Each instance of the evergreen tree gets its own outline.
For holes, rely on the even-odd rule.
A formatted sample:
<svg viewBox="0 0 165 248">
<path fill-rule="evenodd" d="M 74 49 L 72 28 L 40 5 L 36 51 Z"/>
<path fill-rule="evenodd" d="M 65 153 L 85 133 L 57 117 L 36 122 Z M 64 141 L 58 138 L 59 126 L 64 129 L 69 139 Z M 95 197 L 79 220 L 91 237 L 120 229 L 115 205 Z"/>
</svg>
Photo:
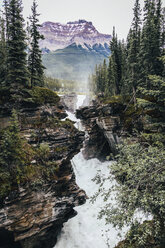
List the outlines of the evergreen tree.
<svg viewBox="0 0 165 248">
<path fill-rule="evenodd" d="M 162 37 L 161 41 L 162 55 L 163 57 L 165 54 L 165 6 L 162 10 L 162 16 L 161 20 L 162 26 L 161 24 L 162 28 Z M 163 69 L 165 73 L 165 68 L 163 68 Z"/>
<path fill-rule="evenodd" d="M 111 70 L 110 68 L 112 75 L 111 73 L 112 81 L 111 79 L 112 83 L 112 86 L 115 90 L 114 94 L 118 94 L 120 93 L 119 82 L 118 64 L 118 50 L 117 45 L 118 45 L 117 41 L 117 37 L 115 32 L 115 28 L 113 28 L 113 33 L 112 40 L 110 44 L 111 55 L 110 60 L 111 58 Z"/>
<path fill-rule="evenodd" d="M 110 43 L 110 47 L 111 53 L 109 65 L 108 74 L 109 87 L 111 88 L 111 92 L 113 92 L 113 94 L 117 94 L 117 95 L 121 93 L 122 85 L 122 49 L 122 45 L 121 41 L 118 41 L 117 36 L 115 32 L 115 28 L 113 28 L 113 33 L 112 40 Z"/>
<path fill-rule="evenodd" d="M 31 41 L 30 42 L 30 51 L 28 61 L 28 66 L 30 74 L 30 77 L 31 87 L 36 85 L 41 86 L 45 85 L 44 84 L 44 77 L 43 79 L 44 71 L 45 67 L 42 64 L 42 52 L 39 47 L 39 40 L 44 38 L 43 37 L 39 32 L 38 29 L 40 26 L 38 23 L 38 18 L 39 14 L 37 14 L 37 4 L 35 0 L 33 2 L 33 4 L 31 9 L 32 11 L 32 16 L 29 18 L 31 23 L 30 28 Z"/>
<path fill-rule="evenodd" d="M 160 45 L 162 37 L 161 18 L 162 9 L 161 8 L 161 2 L 160 0 L 154 1 L 156 0 L 148 1 L 150 0 L 145 0 L 144 13 L 144 22 L 142 32 L 140 48 L 140 77 L 141 75 L 140 81 L 140 85 L 148 89 L 151 89 L 150 81 L 148 79 L 148 75 L 161 74 L 163 67 L 163 66 L 159 58 L 161 55 L 161 49 L 162 49 Z"/>
<path fill-rule="evenodd" d="M 113 56 L 110 56 L 109 61 L 108 70 L 107 75 L 108 73 L 108 78 L 106 88 L 106 95 L 109 96 L 107 95 L 111 96 L 116 94 L 116 86 L 115 81 L 116 83 L 115 79 L 116 81 L 116 65 L 112 57 Z"/>
<path fill-rule="evenodd" d="M 125 83 L 127 78 L 127 48 L 125 43 L 124 40 L 122 40 L 121 45 L 121 94 L 124 95 L 125 95 L 129 92 L 125 89 L 128 87 L 125 87 Z"/>
<path fill-rule="evenodd" d="M 127 71 L 128 69 L 127 78 L 127 82 L 129 86 L 129 89 L 133 95 L 135 100 L 135 97 L 138 80 L 139 71 L 138 64 L 139 66 L 138 61 L 140 46 L 140 26 L 141 22 L 140 18 L 141 12 L 139 1 L 140 0 L 136 0 L 135 3 L 134 10 L 133 8 L 134 14 L 134 16 L 131 29 L 129 35 L 128 55 L 127 62 Z"/>
<path fill-rule="evenodd" d="M 105 92 L 106 85 L 107 81 L 107 66 L 105 58 L 102 66 L 101 69 L 101 83 L 100 81 L 101 85 L 101 92 Z"/>
<path fill-rule="evenodd" d="M 27 59 L 26 47 L 27 49 L 26 42 L 26 34 L 23 28 L 24 24 L 24 20 L 22 16 L 22 1 L 20 0 L 10 0 L 9 3 L 7 14 L 8 25 L 7 46 L 8 53 L 7 56 L 7 65 L 8 69 L 7 82 L 9 84 L 13 87 L 17 85 L 27 86 L 28 84 L 28 77 L 27 62 L 26 57 Z"/>
<path fill-rule="evenodd" d="M 0 86 L 4 85 L 6 80 L 6 49 L 5 32 L 5 22 L 3 18 L 3 17 L 0 16 Z"/>
</svg>

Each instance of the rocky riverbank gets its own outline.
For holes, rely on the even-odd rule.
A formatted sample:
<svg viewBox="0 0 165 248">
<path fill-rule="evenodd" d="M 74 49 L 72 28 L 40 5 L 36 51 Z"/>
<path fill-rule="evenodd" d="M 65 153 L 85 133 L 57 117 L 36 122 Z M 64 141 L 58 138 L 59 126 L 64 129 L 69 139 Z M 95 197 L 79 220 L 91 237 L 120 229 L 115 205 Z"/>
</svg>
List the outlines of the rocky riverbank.
<svg viewBox="0 0 165 248">
<path fill-rule="evenodd" d="M 14 105 L 18 112 L 20 130 L 23 137 L 25 137 L 29 145 L 35 148 L 39 147 L 44 143 L 48 148 L 48 162 L 51 175 L 47 181 L 43 176 L 33 175 L 33 178 L 30 182 L 22 183 L 3 200 L 0 211 L 0 248 L 20 247 L 27 248 L 33 248 L 52 247 L 56 242 L 56 238 L 64 223 L 70 218 L 76 215 L 74 207 L 85 203 L 86 199 L 86 195 L 84 191 L 80 189 L 76 183 L 72 166 L 70 161 L 74 155 L 80 151 L 84 137 L 84 133 L 77 130 L 71 121 L 66 120 L 62 121 L 63 118 L 67 116 L 63 106 L 56 94 L 48 98 L 48 94 L 52 93 L 42 89 L 42 101 L 39 102 L 38 96 L 30 91 L 26 93 L 26 97 L 17 97 L 18 101 Z M 12 107 L 12 99 L 8 103 L 4 103 L 0 108 L 1 114 L 0 120 L 1 126 L 1 130 L 9 125 L 10 114 Z M 34 159 L 31 163 L 32 167 L 38 166 Z M 55 168 L 53 172 L 51 170 L 51 164 L 55 164 Z M 38 86 L 37 93 L 41 93 Z M 54 102 L 53 97 L 57 99 Z M 46 97 L 43 96 L 46 92 Z"/>
<path fill-rule="evenodd" d="M 95 158 L 104 159 L 112 153 L 116 154 L 116 147 L 120 142 L 121 136 L 124 136 L 124 132 L 120 116 L 121 111 L 123 110 L 125 106 L 114 104 L 101 104 L 98 102 L 94 102 L 93 106 L 86 107 L 80 108 L 82 109 L 77 110 L 76 114 L 77 118 L 80 118 L 85 126 L 88 133 L 88 137 L 85 143 L 84 150 L 83 152 L 86 159 Z"/>
<path fill-rule="evenodd" d="M 111 154 L 117 154 L 117 145 L 121 143 L 123 139 L 124 139 L 130 136 L 132 140 L 137 141 L 137 133 L 142 133 L 145 135 L 140 137 L 140 142 L 146 142 L 146 133 L 149 137 L 150 134 L 158 134 L 162 132 L 159 126 L 156 128 L 152 121 L 153 116 L 153 112 L 146 109 L 141 106 L 130 104 L 129 99 L 122 99 L 122 97 L 113 97 L 110 99 L 99 98 L 92 102 L 90 106 L 84 107 L 76 111 L 77 118 L 81 119 L 88 133 L 88 137 L 85 142 L 84 151 L 84 155 L 86 159 L 97 158 L 103 160 Z"/>
</svg>

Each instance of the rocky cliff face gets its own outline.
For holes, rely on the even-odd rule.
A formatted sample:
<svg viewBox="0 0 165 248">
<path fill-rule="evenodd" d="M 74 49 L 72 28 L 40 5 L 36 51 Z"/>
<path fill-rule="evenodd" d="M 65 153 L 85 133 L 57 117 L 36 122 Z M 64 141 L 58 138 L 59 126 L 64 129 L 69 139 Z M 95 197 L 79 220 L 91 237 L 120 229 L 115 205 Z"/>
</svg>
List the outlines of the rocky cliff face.
<svg viewBox="0 0 165 248">
<path fill-rule="evenodd" d="M 84 125 L 85 125 L 88 132 L 88 139 L 85 141 L 84 150 L 83 152 L 86 159 L 94 158 L 96 157 L 101 160 L 104 159 L 111 154 L 116 154 L 117 150 L 116 151 L 116 146 L 121 143 L 121 139 L 128 135 L 128 128 L 125 124 L 125 118 L 124 114 L 126 109 L 126 105 L 122 103 L 115 103 L 115 102 L 107 104 L 100 103 L 99 101 L 93 101 L 93 103 L 91 106 L 82 108 L 76 111 L 76 116 L 82 120 Z"/>
<path fill-rule="evenodd" d="M 115 153 L 116 149 L 115 145 L 120 143 L 119 135 L 121 130 L 120 121 L 120 117 L 116 114 L 117 112 L 109 105 L 100 105 L 95 103 L 93 106 L 81 108 L 82 109 L 77 110 L 77 114 L 76 112 L 77 118 L 81 119 L 85 125 L 88 132 L 88 138 L 85 143 L 84 150 L 84 155 L 86 159 L 94 158 L 96 157 L 100 159 L 105 158 L 105 157 L 110 155 L 110 153 Z"/>
<path fill-rule="evenodd" d="M 40 29 L 40 33 L 44 35 L 45 39 L 41 41 L 40 45 L 42 48 L 46 48 L 50 50 L 51 51 L 59 49 L 62 49 L 74 43 L 81 45 L 82 45 L 82 47 L 91 50 L 89 49 L 95 48 L 95 45 L 98 44 L 102 45 L 105 49 L 108 49 L 110 40 L 111 39 L 111 35 L 102 34 L 98 32 L 91 22 L 89 22 L 84 20 L 80 20 L 78 21 L 73 22 L 69 22 L 66 24 L 62 24 L 58 23 L 48 22 L 43 23 L 41 28 Z"/>
<path fill-rule="evenodd" d="M 20 247 L 27 248 L 32 248 L 53 247 L 56 242 L 57 236 L 65 222 L 70 218 L 76 215 L 74 207 L 85 203 L 86 197 L 85 192 L 79 188 L 76 182 L 72 166 L 70 161 L 75 154 L 78 153 L 82 145 L 84 138 L 84 133 L 79 131 L 68 121 L 63 122 L 59 120 L 66 116 L 63 105 L 59 102 L 55 105 L 51 104 L 35 105 L 26 101 L 19 102 L 19 117 L 22 135 L 27 139 L 29 143 L 35 147 L 45 142 L 49 147 L 50 151 L 49 158 L 49 162 L 56 163 L 56 170 L 52 175 L 51 180 L 42 182 L 42 185 L 32 185 L 34 183 L 22 185 L 16 190 L 10 193 L 10 194 L 5 200 L 0 210 L 0 248 Z M 11 107 L 10 104 L 4 104 L 3 109 L 4 113 L 8 113 Z M 4 114 L 0 117 L 0 122 L 3 121 L 3 127 L 7 125 L 8 115 L 6 114 L 5 119 L 6 121 L 4 126 Z M 35 165 L 36 161 L 32 161 L 33 165 Z"/>
<path fill-rule="evenodd" d="M 84 156 L 88 159 L 96 157 L 100 159 L 104 159 L 111 154 L 117 154 L 117 145 L 121 143 L 123 139 L 127 138 L 131 135 L 132 141 L 139 141 L 138 139 L 137 132 L 141 133 L 142 131 L 144 132 L 151 133 L 155 132 L 150 126 L 146 119 L 146 113 L 143 108 L 137 108 L 134 104 L 130 104 L 130 99 L 124 99 L 121 97 L 116 97 L 106 98 L 99 96 L 96 100 L 92 102 L 90 106 L 82 108 L 76 111 L 77 118 L 80 118 L 85 126 L 88 133 L 88 138 L 85 142 Z"/>
</svg>

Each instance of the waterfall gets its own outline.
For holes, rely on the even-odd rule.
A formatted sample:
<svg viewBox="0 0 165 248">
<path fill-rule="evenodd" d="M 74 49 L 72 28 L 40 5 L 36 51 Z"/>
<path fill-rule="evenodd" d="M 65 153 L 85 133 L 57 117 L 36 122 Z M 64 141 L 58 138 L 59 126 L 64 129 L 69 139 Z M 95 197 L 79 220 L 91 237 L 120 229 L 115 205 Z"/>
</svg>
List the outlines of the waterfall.
<svg viewBox="0 0 165 248">
<path fill-rule="evenodd" d="M 65 223 L 60 236 L 58 238 L 55 248 L 101 248 L 114 247 L 119 241 L 115 228 L 111 225 L 105 225 L 105 219 L 98 220 L 97 217 L 100 210 L 105 204 L 102 198 L 98 197 L 95 203 L 90 203 L 90 198 L 98 189 L 98 185 L 91 180 L 96 176 L 98 169 L 100 174 L 104 175 L 108 175 L 109 171 L 109 166 L 111 162 L 101 162 L 96 159 L 85 160 L 81 152 L 72 158 L 72 163 L 76 177 L 76 181 L 80 188 L 84 189 L 88 197 L 86 204 L 77 207 L 74 209 L 78 212 L 77 216 L 71 219 L 66 223 Z M 78 109 L 82 104 L 85 96 L 78 96 L 78 100 L 77 107 Z M 79 121 L 72 113 L 68 113 L 70 119 L 77 122 Z M 108 188 L 112 185 L 107 185 Z M 108 241 L 109 245 L 107 245 L 107 239 Z M 78 127 L 76 122 L 75 126 L 76 125 Z"/>
</svg>

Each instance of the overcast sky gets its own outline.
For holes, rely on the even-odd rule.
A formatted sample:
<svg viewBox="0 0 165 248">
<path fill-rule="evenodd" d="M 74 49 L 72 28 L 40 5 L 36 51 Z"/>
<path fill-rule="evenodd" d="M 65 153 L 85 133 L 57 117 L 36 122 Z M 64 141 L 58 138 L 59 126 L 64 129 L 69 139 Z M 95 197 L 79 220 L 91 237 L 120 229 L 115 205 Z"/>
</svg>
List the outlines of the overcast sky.
<svg viewBox="0 0 165 248">
<path fill-rule="evenodd" d="M 70 21 L 75 21 L 80 19 L 84 19 L 88 21 L 92 21 L 94 25 L 99 32 L 107 34 L 111 34 L 113 26 L 115 26 L 117 34 L 120 39 L 124 38 L 125 39 L 129 30 L 130 24 L 133 17 L 133 13 L 132 9 L 134 5 L 135 0 L 37 0 L 38 4 L 38 12 L 42 14 L 39 17 L 41 24 L 45 21 L 59 22 L 64 24 Z M 23 0 L 24 10 L 24 17 L 28 17 L 31 11 L 30 9 L 33 0 Z M 141 6 L 145 0 L 140 0 Z M 165 0 L 162 0 L 164 7 L 165 5 Z"/>
<path fill-rule="evenodd" d="M 126 38 L 129 29 L 130 23 L 132 20 L 132 9 L 134 5 L 134 0 L 37 0 L 38 4 L 38 12 L 41 13 L 40 18 L 40 22 L 49 21 L 55 22 L 66 23 L 69 21 L 73 21 L 81 19 L 84 19 L 88 21 L 92 21 L 94 25 L 99 32 L 107 34 L 111 34 L 114 25 L 118 34 L 119 38 Z M 23 0 L 24 12 L 25 16 L 28 16 L 32 2 L 34 0 Z M 143 3 L 143 0 L 139 1 Z"/>
</svg>

